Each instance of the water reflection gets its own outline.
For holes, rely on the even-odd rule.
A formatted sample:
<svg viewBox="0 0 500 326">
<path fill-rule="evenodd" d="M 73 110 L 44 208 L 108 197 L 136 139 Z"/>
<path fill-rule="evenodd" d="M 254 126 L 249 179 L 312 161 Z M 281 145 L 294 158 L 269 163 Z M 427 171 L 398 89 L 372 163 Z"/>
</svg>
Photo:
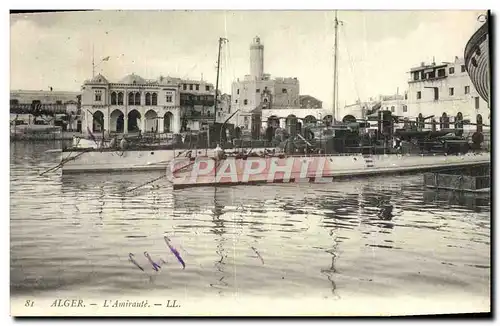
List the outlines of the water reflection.
<svg viewBox="0 0 500 326">
<path fill-rule="evenodd" d="M 460 206 L 466 208 L 475 212 L 479 213 L 485 210 L 489 211 L 490 201 L 490 193 L 482 194 L 478 193 L 462 192 L 447 190 L 425 190 L 423 193 L 423 199 L 425 203 L 429 204 L 455 206 Z"/>
<path fill-rule="evenodd" d="M 213 222 L 212 231 L 217 237 L 215 238 L 216 244 L 216 249 L 215 253 L 218 258 L 214 263 L 215 268 L 219 278 L 215 283 L 211 283 L 210 286 L 219 290 L 218 292 L 220 296 L 224 289 L 228 287 L 228 283 L 224 280 L 227 276 L 225 269 L 227 257 L 225 246 L 226 242 L 225 236 L 226 232 L 225 228 L 224 219 L 221 217 L 224 212 L 224 205 L 220 204 L 218 200 L 217 191 L 216 186 L 213 190 L 213 198 L 212 221 Z M 210 195 L 210 191 L 208 191 L 207 195 Z"/>
<path fill-rule="evenodd" d="M 335 236 L 333 240 L 334 240 L 333 247 L 325 251 L 331 255 L 331 264 L 329 268 L 320 270 L 322 271 L 320 272 L 327 277 L 327 279 L 331 284 L 331 292 L 335 299 L 340 299 L 340 296 L 336 293 L 337 285 L 334 279 L 334 275 L 338 272 L 335 266 L 335 261 L 338 256 L 338 249 L 339 242 L 337 237 Z M 330 230 L 330 236 L 333 236 L 334 232 L 333 233 L 334 229 Z"/>
</svg>

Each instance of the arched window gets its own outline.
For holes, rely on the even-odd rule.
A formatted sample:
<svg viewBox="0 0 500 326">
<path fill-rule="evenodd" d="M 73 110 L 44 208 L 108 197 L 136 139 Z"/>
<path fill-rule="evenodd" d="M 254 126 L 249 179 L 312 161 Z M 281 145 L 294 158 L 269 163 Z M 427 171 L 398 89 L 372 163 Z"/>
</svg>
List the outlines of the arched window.
<svg viewBox="0 0 500 326">
<path fill-rule="evenodd" d="M 116 92 L 112 92 L 111 95 L 111 105 L 116 105 L 117 103 L 117 96 Z"/>
<path fill-rule="evenodd" d="M 145 105 L 147 106 L 151 105 L 151 95 L 149 92 L 145 94 Z"/>
<path fill-rule="evenodd" d="M 124 103 L 124 94 L 121 92 L 119 92 L 118 95 L 117 104 L 119 105 L 123 105 Z"/>
<path fill-rule="evenodd" d="M 482 115 L 480 114 L 478 114 L 476 118 L 476 122 L 477 132 L 482 132 L 483 130 L 483 124 L 482 126 L 483 122 Z"/>
<path fill-rule="evenodd" d="M 132 92 L 128 94 L 128 103 L 129 105 L 133 105 L 135 104 L 134 99 L 134 93 Z"/>
<path fill-rule="evenodd" d="M 141 103 L 141 96 L 139 92 L 138 92 L 136 93 L 135 94 L 135 105 L 140 105 Z"/>
<path fill-rule="evenodd" d="M 244 105 L 247 105 L 248 104 L 248 100 L 246 99 L 244 99 Z"/>
<path fill-rule="evenodd" d="M 152 105 L 156 106 L 157 104 L 158 106 L 158 100 L 157 102 L 158 97 L 157 93 L 152 93 Z"/>
</svg>

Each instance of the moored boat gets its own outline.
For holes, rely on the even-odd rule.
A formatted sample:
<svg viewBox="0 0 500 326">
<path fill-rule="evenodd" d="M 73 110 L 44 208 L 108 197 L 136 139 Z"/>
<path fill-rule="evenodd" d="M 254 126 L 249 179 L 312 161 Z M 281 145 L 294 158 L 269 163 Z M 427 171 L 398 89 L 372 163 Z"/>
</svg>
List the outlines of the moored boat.
<svg viewBox="0 0 500 326">
<path fill-rule="evenodd" d="M 366 154 L 289 156 L 249 157 L 244 158 L 228 157 L 221 160 L 210 157 L 199 157 L 195 159 L 178 158 L 172 161 L 167 171 L 168 177 L 174 188 L 201 186 L 272 183 L 307 182 L 324 183 L 331 182 L 334 178 L 343 177 L 350 177 L 389 173 L 401 173 L 444 169 L 445 168 L 490 165 L 490 153 L 483 152 L 481 153 L 470 153 L 463 155 L 448 155 L 428 154 L 416 155 L 408 154 L 404 155 L 398 154 L 366 155 Z"/>
<path fill-rule="evenodd" d="M 149 145 L 123 150 L 119 148 L 75 148 L 70 151 L 63 151 L 62 156 L 62 174 L 81 173 L 94 173 L 107 172 L 130 171 L 146 171 L 165 170 L 173 159 L 183 157 L 214 156 L 214 149 L 181 148 L 177 150 L 175 147 L 166 145 Z M 235 148 L 235 149 L 228 150 L 233 154 L 241 153 L 243 150 Z M 261 152 L 270 150 L 265 148 L 255 148 L 254 152 Z"/>
<path fill-rule="evenodd" d="M 490 103 L 490 57 L 489 53 L 490 49 L 489 42 L 489 12 L 485 15 L 481 15 L 477 20 L 484 19 L 483 23 L 475 33 L 471 37 L 467 43 L 464 51 L 465 65 L 470 78 L 474 86 L 482 99 Z"/>
</svg>

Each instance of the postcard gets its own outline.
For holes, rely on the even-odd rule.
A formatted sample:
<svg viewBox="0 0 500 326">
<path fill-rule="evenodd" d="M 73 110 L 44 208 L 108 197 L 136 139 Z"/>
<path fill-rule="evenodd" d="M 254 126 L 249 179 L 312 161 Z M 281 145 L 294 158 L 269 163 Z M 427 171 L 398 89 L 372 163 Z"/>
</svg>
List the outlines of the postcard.
<svg viewBox="0 0 500 326">
<path fill-rule="evenodd" d="M 392 316 L 491 313 L 491 254 L 490 12 L 486 10 L 411 11 L 329 10 L 190 10 L 97 10 L 93 11 L 10 12 L 10 294 L 11 316 Z"/>
</svg>

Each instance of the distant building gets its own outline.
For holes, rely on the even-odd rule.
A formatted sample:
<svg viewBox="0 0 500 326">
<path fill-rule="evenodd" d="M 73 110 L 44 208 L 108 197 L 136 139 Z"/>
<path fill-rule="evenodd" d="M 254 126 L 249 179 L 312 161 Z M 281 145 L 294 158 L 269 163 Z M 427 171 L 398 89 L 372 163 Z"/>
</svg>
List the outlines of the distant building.
<svg viewBox="0 0 500 326">
<path fill-rule="evenodd" d="M 11 121 L 16 120 L 15 124 L 47 124 L 63 126 L 63 130 L 81 130 L 80 110 L 81 92 L 42 90 L 10 90 L 10 109 Z M 34 110 L 40 110 L 44 112 L 48 112 L 54 116 L 50 118 L 35 117 L 31 112 Z"/>
<path fill-rule="evenodd" d="M 406 95 L 400 95 L 397 94 L 393 95 L 379 95 L 374 98 L 372 97 L 368 100 L 363 102 L 359 101 L 353 104 L 347 105 L 342 109 L 340 110 L 341 114 L 342 120 L 345 120 L 347 116 L 352 116 L 358 119 L 362 119 L 366 118 L 366 116 L 379 110 L 384 110 L 391 111 L 393 115 L 400 116 L 406 114 L 408 110 L 407 106 Z"/>
<path fill-rule="evenodd" d="M 385 96 L 381 96 L 380 99 L 381 110 L 391 111 L 393 115 L 400 116 L 405 116 L 408 112 L 407 99 L 407 94 L 401 95 L 396 94 L 396 95 Z"/>
<path fill-rule="evenodd" d="M 468 74 L 463 59 L 456 57 L 453 62 L 446 62 L 439 64 L 427 64 L 423 63 L 419 66 L 411 69 L 408 85 L 407 106 L 408 111 L 404 114 L 414 118 L 421 115 L 424 117 L 434 115 L 439 128 L 440 126 L 445 128 L 453 126 L 455 120 L 468 120 L 473 123 L 480 122 L 490 125 L 488 104 L 479 95 L 474 87 Z M 475 128 L 466 125 L 463 129 Z"/>
<path fill-rule="evenodd" d="M 187 80 L 162 76 L 157 79 L 147 80 L 135 74 L 128 75 L 116 82 L 110 82 L 103 75 L 99 74 L 90 80 L 85 81 L 83 86 L 82 107 L 86 122 L 84 130 L 88 129 L 94 132 L 102 132 L 102 127 L 99 121 L 103 121 L 104 129 L 112 133 L 146 132 L 169 133 L 177 133 L 189 130 L 200 130 L 203 125 L 215 120 L 214 103 L 214 89 L 212 84 L 202 81 Z"/>
<path fill-rule="evenodd" d="M 74 104 L 80 102 L 81 92 L 62 91 L 24 90 L 10 90 L 10 106 L 13 108 L 19 105 L 29 106 L 33 105 L 40 104 L 47 108 L 52 108 L 61 110 L 68 109 L 68 113 L 76 109 Z M 61 114 L 65 112 L 57 112 Z M 76 111 L 72 113 L 76 114 Z"/>
</svg>

